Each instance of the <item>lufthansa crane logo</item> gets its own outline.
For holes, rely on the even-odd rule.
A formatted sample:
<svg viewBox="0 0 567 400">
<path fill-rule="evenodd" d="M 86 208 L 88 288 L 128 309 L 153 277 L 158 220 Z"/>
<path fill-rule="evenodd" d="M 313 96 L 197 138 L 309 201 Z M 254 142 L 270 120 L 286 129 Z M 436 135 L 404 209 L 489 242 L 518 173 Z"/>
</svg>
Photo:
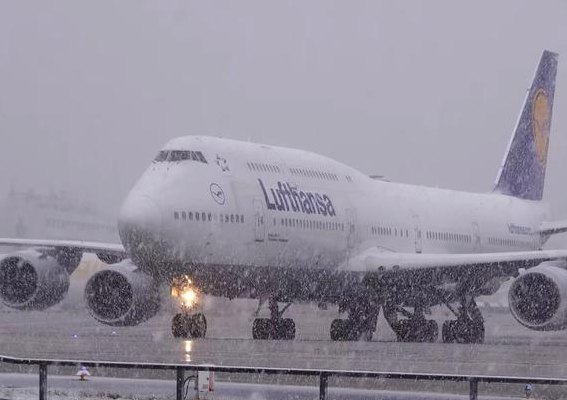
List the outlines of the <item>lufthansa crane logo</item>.
<svg viewBox="0 0 567 400">
<path fill-rule="evenodd" d="M 548 99 L 546 92 L 542 89 L 541 89 L 536 93 L 533 104 L 532 126 L 536 156 L 541 165 L 545 165 L 548 147 L 550 126 L 550 111 Z"/>
<path fill-rule="evenodd" d="M 224 205 L 225 201 L 226 201 L 225 194 L 223 190 L 218 184 L 214 183 L 213 182 L 210 186 L 210 192 L 213 199 L 216 202 L 220 205 Z"/>
</svg>

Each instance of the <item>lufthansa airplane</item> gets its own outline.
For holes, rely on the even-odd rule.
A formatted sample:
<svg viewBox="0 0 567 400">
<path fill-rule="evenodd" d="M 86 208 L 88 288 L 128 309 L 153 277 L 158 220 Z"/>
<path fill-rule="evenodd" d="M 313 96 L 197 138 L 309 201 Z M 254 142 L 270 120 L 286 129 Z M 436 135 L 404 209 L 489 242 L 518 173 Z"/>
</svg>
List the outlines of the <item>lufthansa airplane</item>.
<svg viewBox="0 0 567 400">
<path fill-rule="evenodd" d="M 169 294 L 180 299 L 181 309 L 171 322 L 174 337 L 205 337 L 208 323 L 197 302 L 203 295 L 256 299 L 270 308 L 270 318 L 255 318 L 252 328 L 253 339 L 294 339 L 296 322 L 283 316 L 290 304 L 300 302 L 337 305 L 344 318 L 335 319 L 330 326 L 331 340 L 371 340 L 380 309 L 400 341 L 437 341 L 440 327 L 426 316 L 431 306 L 445 305 L 456 317 L 442 323 L 442 342 L 477 343 L 484 341 L 484 320 L 474 298 L 496 292 L 503 281 L 515 277 L 509 292 L 510 311 L 519 323 L 534 330 L 558 330 L 567 328 L 567 250 L 542 250 L 550 235 L 567 231 L 567 221 L 552 221 L 548 205 L 542 202 L 558 55 L 544 50 L 492 192 L 479 194 L 394 183 L 364 174 L 340 162 L 306 151 L 211 137 L 189 136 L 168 141 L 125 199 L 118 222 L 121 245 L 65 240 L 0 239 L 1 244 L 22 247 L 22 251 L 5 256 L 0 262 L 0 297 L 5 305 L 22 310 L 42 310 L 59 302 L 66 295 L 70 276 L 85 252 L 93 252 L 110 265 L 88 279 L 84 296 L 92 317 L 108 325 L 136 325 L 153 317 L 160 307 L 160 287 L 169 286 Z"/>
</svg>

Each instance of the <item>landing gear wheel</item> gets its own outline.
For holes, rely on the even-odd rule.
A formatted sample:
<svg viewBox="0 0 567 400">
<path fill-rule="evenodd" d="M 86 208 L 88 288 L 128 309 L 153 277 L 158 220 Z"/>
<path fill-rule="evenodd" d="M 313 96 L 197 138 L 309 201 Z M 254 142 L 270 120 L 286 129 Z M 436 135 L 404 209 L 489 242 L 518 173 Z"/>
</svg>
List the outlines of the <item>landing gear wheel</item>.
<svg viewBox="0 0 567 400">
<path fill-rule="evenodd" d="M 485 336 L 484 320 L 482 314 L 473 298 L 463 298 L 458 312 L 453 311 L 457 316 L 457 320 L 452 320 L 446 321 L 443 325 L 442 332 L 443 342 L 448 343 L 462 343 L 466 344 L 473 343 L 483 343 Z"/>
<path fill-rule="evenodd" d="M 253 321 L 252 333 L 253 339 L 260 340 L 293 340 L 295 337 L 296 328 L 295 327 L 295 322 L 289 318 L 274 320 L 267 318 L 258 318 Z"/>
<path fill-rule="evenodd" d="M 476 343 L 483 343 L 485 335 L 485 330 L 483 321 L 467 319 L 468 320 L 462 319 L 445 321 L 442 328 L 442 338 L 444 343 L 461 343 L 465 344 Z"/>
<path fill-rule="evenodd" d="M 425 320 L 403 319 L 398 321 L 394 327 L 393 327 L 399 342 L 435 342 L 438 337 L 438 324 L 433 320 Z"/>
<path fill-rule="evenodd" d="M 373 331 L 369 328 L 365 329 L 361 327 L 356 325 L 351 319 L 334 319 L 331 324 L 330 330 L 330 334 L 331 340 L 336 341 L 356 341 L 361 339 L 365 341 L 372 341 Z"/>
<path fill-rule="evenodd" d="M 253 321 L 252 332 L 253 339 L 258 340 L 267 340 L 270 336 L 271 330 L 272 332 L 272 327 L 271 320 L 266 318 L 257 318 Z"/>
<path fill-rule="evenodd" d="M 178 313 L 173 317 L 172 322 L 172 333 L 175 338 L 182 337 L 186 337 L 188 336 L 188 332 L 187 328 L 188 324 L 187 318 L 188 316 L 184 314 Z"/>
<path fill-rule="evenodd" d="M 276 325 L 276 334 L 274 339 L 281 340 L 293 340 L 295 337 L 296 328 L 295 327 L 295 322 L 291 318 L 280 319 Z"/>
<path fill-rule="evenodd" d="M 174 337 L 191 338 L 198 338 L 205 337 L 207 326 L 206 317 L 201 313 L 192 315 L 179 313 L 172 318 L 172 333 Z"/>
<path fill-rule="evenodd" d="M 336 341 L 344 341 L 348 340 L 347 336 L 348 332 L 347 320 L 341 319 L 334 319 L 331 324 L 330 330 L 330 334 L 331 340 Z"/>
<path fill-rule="evenodd" d="M 193 315 L 192 320 L 192 326 L 193 330 L 190 332 L 192 337 L 196 338 L 200 338 L 205 337 L 206 332 L 207 328 L 207 324 L 205 316 L 201 313 L 198 313 Z"/>
</svg>

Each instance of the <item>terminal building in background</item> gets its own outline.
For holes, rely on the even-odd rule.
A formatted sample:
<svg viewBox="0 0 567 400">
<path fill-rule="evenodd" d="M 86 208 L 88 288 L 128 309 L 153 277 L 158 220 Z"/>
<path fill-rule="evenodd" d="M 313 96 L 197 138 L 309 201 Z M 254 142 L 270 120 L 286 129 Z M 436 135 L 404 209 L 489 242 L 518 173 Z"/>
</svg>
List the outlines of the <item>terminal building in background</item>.
<svg viewBox="0 0 567 400">
<path fill-rule="evenodd" d="M 114 243 L 120 243 L 117 229 L 116 218 L 103 213 L 94 206 L 83 201 L 79 201 L 62 192 L 58 193 L 40 194 L 31 189 L 22 191 L 12 188 L 6 196 L 0 197 L 0 237 L 87 240 Z"/>
</svg>

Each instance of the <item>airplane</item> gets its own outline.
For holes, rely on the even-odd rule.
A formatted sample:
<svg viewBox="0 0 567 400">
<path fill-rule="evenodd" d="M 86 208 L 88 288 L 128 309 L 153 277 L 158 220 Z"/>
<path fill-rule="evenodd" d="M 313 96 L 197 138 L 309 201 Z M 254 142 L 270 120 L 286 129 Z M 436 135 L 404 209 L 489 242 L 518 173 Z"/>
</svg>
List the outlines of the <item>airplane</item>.
<svg viewBox="0 0 567 400">
<path fill-rule="evenodd" d="M 533 330 L 559 330 L 567 328 L 567 250 L 543 250 L 543 246 L 550 236 L 567 231 L 567 221 L 553 220 L 543 194 L 558 55 L 546 50 L 542 55 L 491 193 L 472 193 L 396 183 L 372 177 L 333 159 L 307 151 L 206 136 L 177 137 L 165 145 L 123 201 L 118 222 L 121 244 L 59 240 L 1 238 L 0 243 L 24 249 L 4 257 L 0 263 L 0 297 L 4 305 L 22 310 L 41 310 L 58 303 L 66 294 L 70 277 L 83 252 L 95 253 L 109 265 L 91 276 L 86 285 L 84 297 L 91 315 L 103 324 L 132 327 L 149 319 L 158 312 L 164 286 L 169 286 L 170 295 L 178 298 L 182 309 L 171 319 L 173 337 L 198 338 L 206 337 L 207 319 L 196 304 L 206 295 L 259 300 L 260 307 L 267 302 L 271 317 L 254 319 L 252 329 L 253 339 L 294 340 L 296 322 L 283 316 L 290 304 L 308 302 L 337 306 L 343 318 L 333 320 L 329 330 L 333 341 L 372 340 L 380 310 L 399 341 L 437 342 L 440 330 L 437 322 L 426 317 L 432 306 L 446 306 L 456 317 L 442 323 L 441 336 L 444 343 L 483 343 L 485 334 L 484 320 L 475 298 L 495 292 L 506 279 L 515 278 L 509 290 L 509 308 L 517 322 Z"/>
</svg>

